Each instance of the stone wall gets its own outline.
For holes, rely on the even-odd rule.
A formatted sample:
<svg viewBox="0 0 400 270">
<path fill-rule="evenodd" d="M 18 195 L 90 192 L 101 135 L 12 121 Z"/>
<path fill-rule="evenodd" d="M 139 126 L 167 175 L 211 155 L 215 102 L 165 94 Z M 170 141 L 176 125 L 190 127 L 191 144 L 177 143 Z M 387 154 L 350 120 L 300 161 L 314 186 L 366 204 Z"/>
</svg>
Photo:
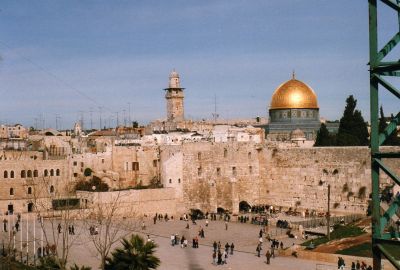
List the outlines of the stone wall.
<svg viewBox="0 0 400 270">
<path fill-rule="evenodd" d="M 293 148 L 284 149 L 274 148 L 269 148 L 265 149 L 266 161 L 266 168 L 265 183 L 267 188 L 265 196 L 265 203 L 288 207 L 297 207 L 301 209 L 313 209 L 323 212 L 327 210 L 327 187 L 329 183 L 331 187 L 331 208 L 333 212 L 366 213 L 368 197 L 371 191 L 370 153 L 368 147 L 327 147 L 323 148 L 311 148 L 307 149 Z M 381 187 L 391 183 L 389 178 L 383 173 L 381 173 Z M 387 164 L 394 170 L 400 172 L 399 161 L 397 160 Z M 384 150 L 390 151 L 391 147 L 383 147 Z"/>
</svg>

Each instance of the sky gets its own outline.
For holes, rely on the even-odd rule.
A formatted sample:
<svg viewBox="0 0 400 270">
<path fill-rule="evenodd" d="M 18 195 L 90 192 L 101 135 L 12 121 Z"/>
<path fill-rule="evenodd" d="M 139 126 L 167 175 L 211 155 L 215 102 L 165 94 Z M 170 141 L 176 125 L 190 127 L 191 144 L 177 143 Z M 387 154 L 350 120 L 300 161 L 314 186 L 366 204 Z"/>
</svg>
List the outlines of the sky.
<svg viewBox="0 0 400 270">
<path fill-rule="evenodd" d="M 267 117 L 272 92 L 283 82 L 290 79 L 294 69 L 297 78 L 312 87 L 318 96 L 321 117 L 332 120 L 340 119 L 347 97 L 353 93 L 366 120 L 369 120 L 368 23 L 368 0 L 292 0 L 284 1 L 278 0 L 172 1 L 93 1 L 63 0 L 57 1 L 1 0 L 0 8 L 0 123 L 20 123 L 29 126 L 71 129 L 74 122 L 83 117 L 85 128 L 98 128 L 102 119 L 102 126 L 115 125 L 117 121 L 137 120 L 141 125 L 167 116 L 163 89 L 167 87 L 169 73 L 174 69 L 180 74 L 181 86 L 185 88 L 185 117 L 197 120 L 211 118 L 216 106 L 221 119 Z M 380 44 L 395 34 L 396 14 L 388 8 L 378 6 L 383 19 L 379 20 Z M 389 95 L 382 95 L 380 101 L 386 114 L 397 113 L 398 106 Z"/>
</svg>

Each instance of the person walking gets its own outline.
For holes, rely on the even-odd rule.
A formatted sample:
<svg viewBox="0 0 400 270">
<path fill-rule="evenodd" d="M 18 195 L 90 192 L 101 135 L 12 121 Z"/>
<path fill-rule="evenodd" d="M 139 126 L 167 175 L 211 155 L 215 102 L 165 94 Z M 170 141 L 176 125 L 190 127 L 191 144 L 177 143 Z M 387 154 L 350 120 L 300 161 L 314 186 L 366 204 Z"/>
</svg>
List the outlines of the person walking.
<svg viewBox="0 0 400 270">
<path fill-rule="evenodd" d="M 225 221 L 225 229 L 228 230 L 228 223 L 229 222 Z"/>
<path fill-rule="evenodd" d="M 234 248 L 234 244 L 232 241 L 232 244 L 230 246 L 230 254 L 233 255 Z"/>
<path fill-rule="evenodd" d="M 261 247 L 260 243 L 259 245 L 258 243 L 256 250 L 258 258 L 259 256 L 260 258 Z"/>
<path fill-rule="evenodd" d="M 270 261 L 271 255 L 269 251 L 267 251 L 265 257 L 266 255 L 266 263 L 269 264 L 270 264 Z"/>
<path fill-rule="evenodd" d="M 216 265 L 217 263 L 216 259 L 217 257 L 216 251 L 214 250 L 212 254 L 213 261 L 212 264 Z"/>
</svg>

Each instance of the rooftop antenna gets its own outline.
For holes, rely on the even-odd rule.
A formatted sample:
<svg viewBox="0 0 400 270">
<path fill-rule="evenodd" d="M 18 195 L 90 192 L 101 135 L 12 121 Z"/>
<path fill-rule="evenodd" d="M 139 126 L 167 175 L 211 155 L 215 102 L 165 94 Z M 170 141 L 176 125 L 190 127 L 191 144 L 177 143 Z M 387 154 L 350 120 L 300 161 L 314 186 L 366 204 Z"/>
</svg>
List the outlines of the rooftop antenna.
<svg viewBox="0 0 400 270">
<path fill-rule="evenodd" d="M 295 79 L 295 70 L 293 68 L 292 75 L 292 79 Z"/>
<path fill-rule="evenodd" d="M 214 122 L 216 122 L 219 115 L 217 113 L 217 98 L 215 92 L 214 95 L 214 111 L 213 115 L 212 113 Z"/>
</svg>

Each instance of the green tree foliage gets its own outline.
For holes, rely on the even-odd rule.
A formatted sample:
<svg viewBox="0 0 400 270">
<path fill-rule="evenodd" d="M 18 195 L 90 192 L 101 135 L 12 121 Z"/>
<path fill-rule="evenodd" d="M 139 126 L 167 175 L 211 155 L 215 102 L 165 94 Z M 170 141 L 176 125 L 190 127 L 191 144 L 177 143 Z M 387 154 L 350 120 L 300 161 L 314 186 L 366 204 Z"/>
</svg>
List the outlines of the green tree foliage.
<svg viewBox="0 0 400 270">
<path fill-rule="evenodd" d="M 390 135 L 383 144 L 384 145 L 400 145 L 400 139 L 399 139 L 397 130 L 391 134 Z M 382 106 L 380 108 L 379 131 L 379 133 L 382 133 L 388 125 L 385 118 Z M 392 117 L 393 119 L 393 116 Z"/>
<path fill-rule="evenodd" d="M 84 176 L 88 177 L 91 176 L 92 172 L 92 169 L 90 168 L 85 168 L 84 172 Z"/>
<path fill-rule="evenodd" d="M 325 124 L 323 123 L 322 122 L 320 129 L 318 130 L 316 140 L 314 146 L 334 146 L 335 144 L 335 139 L 334 135 L 331 135 L 328 130 Z"/>
<path fill-rule="evenodd" d="M 108 257 L 106 260 L 105 270 L 123 270 L 127 269 L 134 270 L 143 270 L 156 269 L 160 264 L 160 260 L 154 255 L 157 245 L 152 242 L 145 242 L 143 238 L 138 235 L 133 234 L 129 240 L 125 238 L 121 240 L 122 248 L 118 248 L 112 252 L 112 258 Z"/>
<path fill-rule="evenodd" d="M 93 186 L 95 187 L 95 191 L 108 191 L 109 189 L 109 188 L 108 184 L 102 181 L 99 177 L 95 176 L 93 176 L 91 180 L 87 181 L 79 181 L 75 186 L 75 190 L 88 191 L 93 191 Z"/>
<path fill-rule="evenodd" d="M 346 106 L 342 118 L 340 119 L 340 123 L 336 143 L 339 146 L 365 146 L 369 144 L 369 136 L 368 132 L 367 125 L 362 116 L 361 111 L 355 109 L 357 104 L 357 100 L 351 95 L 346 99 Z"/>
</svg>

